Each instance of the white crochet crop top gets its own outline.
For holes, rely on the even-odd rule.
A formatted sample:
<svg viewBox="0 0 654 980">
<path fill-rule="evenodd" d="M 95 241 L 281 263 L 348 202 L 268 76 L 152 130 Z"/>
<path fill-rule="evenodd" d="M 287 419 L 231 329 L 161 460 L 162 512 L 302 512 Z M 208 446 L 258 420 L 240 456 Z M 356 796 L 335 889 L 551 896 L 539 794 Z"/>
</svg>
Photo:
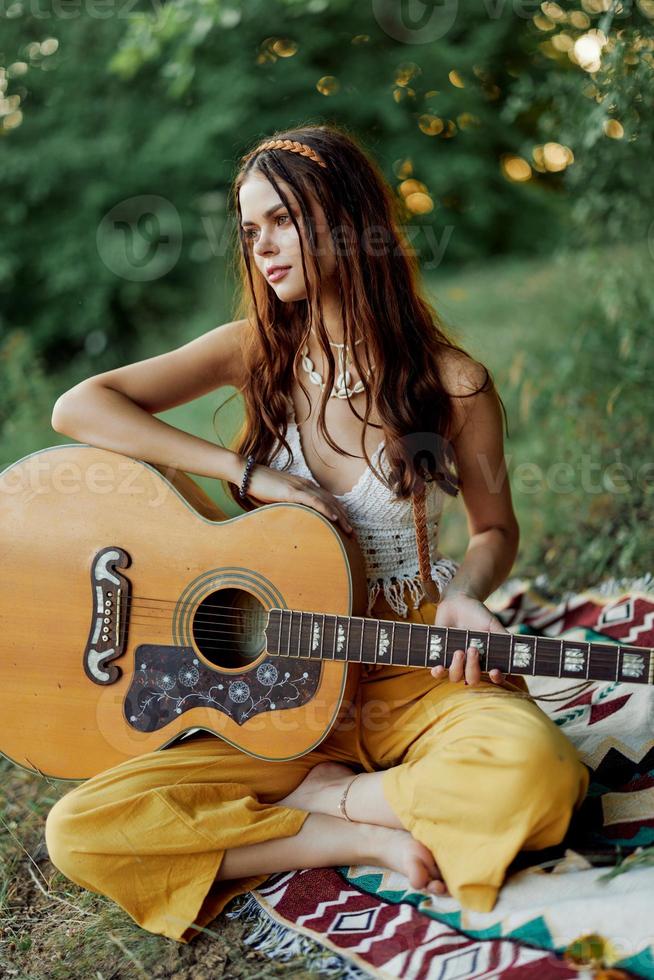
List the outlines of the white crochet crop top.
<svg viewBox="0 0 654 980">
<path fill-rule="evenodd" d="M 393 610 L 404 619 L 409 613 L 404 591 L 408 592 L 415 609 L 425 597 L 420 578 L 412 504 L 411 500 L 399 500 L 367 467 L 353 488 L 344 494 L 335 496 L 346 512 L 355 532 L 365 560 L 368 588 L 368 616 L 380 591 Z M 458 569 L 459 564 L 438 552 L 438 535 L 445 494 L 435 483 L 428 483 L 425 498 L 432 578 L 441 590 L 449 583 Z M 305 460 L 292 403 L 290 399 L 287 438 L 294 459 L 287 472 L 303 477 L 319 485 Z M 268 466 L 281 470 L 290 457 L 284 447 L 280 447 L 269 460 Z M 383 440 L 370 458 L 374 464 L 386 477 L 389 473 L 380 460 L 384 444 Z"/>
</svg>

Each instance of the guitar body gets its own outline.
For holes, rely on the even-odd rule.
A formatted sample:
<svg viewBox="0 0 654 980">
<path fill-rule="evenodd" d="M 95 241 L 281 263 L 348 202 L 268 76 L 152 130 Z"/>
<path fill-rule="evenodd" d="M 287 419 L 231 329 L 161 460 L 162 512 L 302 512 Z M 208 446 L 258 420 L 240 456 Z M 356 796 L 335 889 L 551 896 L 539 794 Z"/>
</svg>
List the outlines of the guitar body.
<svg viewBox="0 0 654 980">
<path fill-rule="evenodd" d="M 317 747 L 351 704 L 358 682 L 358 664 L 268 655 L 263 630 L 271 606 L 349 616 L 365 613 L 366 587 L 364 564 L 358 546 L 315 510 L 295 504 L 271 504 L 229 519 L 185 473 L 86 445 L 72 444 L 41 450 L 18 461 L 0 474 L 0 752 L 22 767 L 58 779 L 81 780 L 141 754 L 161 749 L 188 730 L 203 728 L 253 756 L 275 762 L 299 757 Z"/>
</svg>

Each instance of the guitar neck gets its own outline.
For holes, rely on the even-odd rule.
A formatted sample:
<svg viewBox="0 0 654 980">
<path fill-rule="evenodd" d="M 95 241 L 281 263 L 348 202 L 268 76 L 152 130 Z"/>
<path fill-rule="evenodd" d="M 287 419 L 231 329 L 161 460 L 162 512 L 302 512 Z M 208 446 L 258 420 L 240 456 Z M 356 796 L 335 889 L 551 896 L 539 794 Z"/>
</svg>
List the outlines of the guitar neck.
<svg viewBox="0 0 654 980">
<path fill-rule="evenodd" d="M 265 630 L 268 654 L 291 658 L 327 660 L 426 668 L 441 665 L 449 668 L 455 650 L 475 646 L 479 649 L 481 670 L 485 672 L 497 668 L 506 674 L 654 684 L 654 649 L 650 648 L 544 637 L 525 634 L 516 635 L 359 617 L 340 616 L 287 609 L 271 608 Z"/>
</svg>

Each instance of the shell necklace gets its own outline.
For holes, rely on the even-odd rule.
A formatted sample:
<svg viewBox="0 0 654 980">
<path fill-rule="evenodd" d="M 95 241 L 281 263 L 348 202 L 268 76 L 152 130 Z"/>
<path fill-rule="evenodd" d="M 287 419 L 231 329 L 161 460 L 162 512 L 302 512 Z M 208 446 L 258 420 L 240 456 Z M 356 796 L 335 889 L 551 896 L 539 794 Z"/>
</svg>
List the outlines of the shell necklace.
<svg viewBox="0 0 654 980">
<path fill-rule="evenodd" d="M 365 391 L 362 380 L 357 381 L 354 387 L 350 387 L 352 377 L 348 367 L 349 360 L 347 348 L 345 343 L 341 344 L 333 342 L 329 342 L 331 346 L 338 348 L 338 368 L 334 385 L 329 396 L 344 399 Z M 316 369 L 309 355 L 308 343 L 302 352 L 302 364 L 303 368 L 309 376 L 310 381 L 324 390 L 325 384 L 321 375 Z M 370 379 L 371 373 L 367 372 L 366 379 Z M 354 344 L 360 343 L 363 338 L 359 338 Z"/>
</svg>

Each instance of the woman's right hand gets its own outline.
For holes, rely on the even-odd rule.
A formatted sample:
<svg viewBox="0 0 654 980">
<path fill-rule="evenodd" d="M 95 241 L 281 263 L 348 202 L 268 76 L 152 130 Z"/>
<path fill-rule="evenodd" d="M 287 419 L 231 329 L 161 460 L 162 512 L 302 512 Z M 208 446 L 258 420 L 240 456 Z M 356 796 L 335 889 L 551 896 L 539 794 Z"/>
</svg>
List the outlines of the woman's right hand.
<svg viewBox="0 0 654 980">
<path fill-rule="evenodd" d="M 351 534 L 353 530 L 344 507 L 336 499 L 332 493 L 313 482 L 297 475 L 285 473 L 263 464 L 255 464 L 252 469 L 246 495 L 259 503 L 283 502 L 300 504 L 311 507 L 329 519 L 339 523 L 344 533 Z"/>
</svg>

